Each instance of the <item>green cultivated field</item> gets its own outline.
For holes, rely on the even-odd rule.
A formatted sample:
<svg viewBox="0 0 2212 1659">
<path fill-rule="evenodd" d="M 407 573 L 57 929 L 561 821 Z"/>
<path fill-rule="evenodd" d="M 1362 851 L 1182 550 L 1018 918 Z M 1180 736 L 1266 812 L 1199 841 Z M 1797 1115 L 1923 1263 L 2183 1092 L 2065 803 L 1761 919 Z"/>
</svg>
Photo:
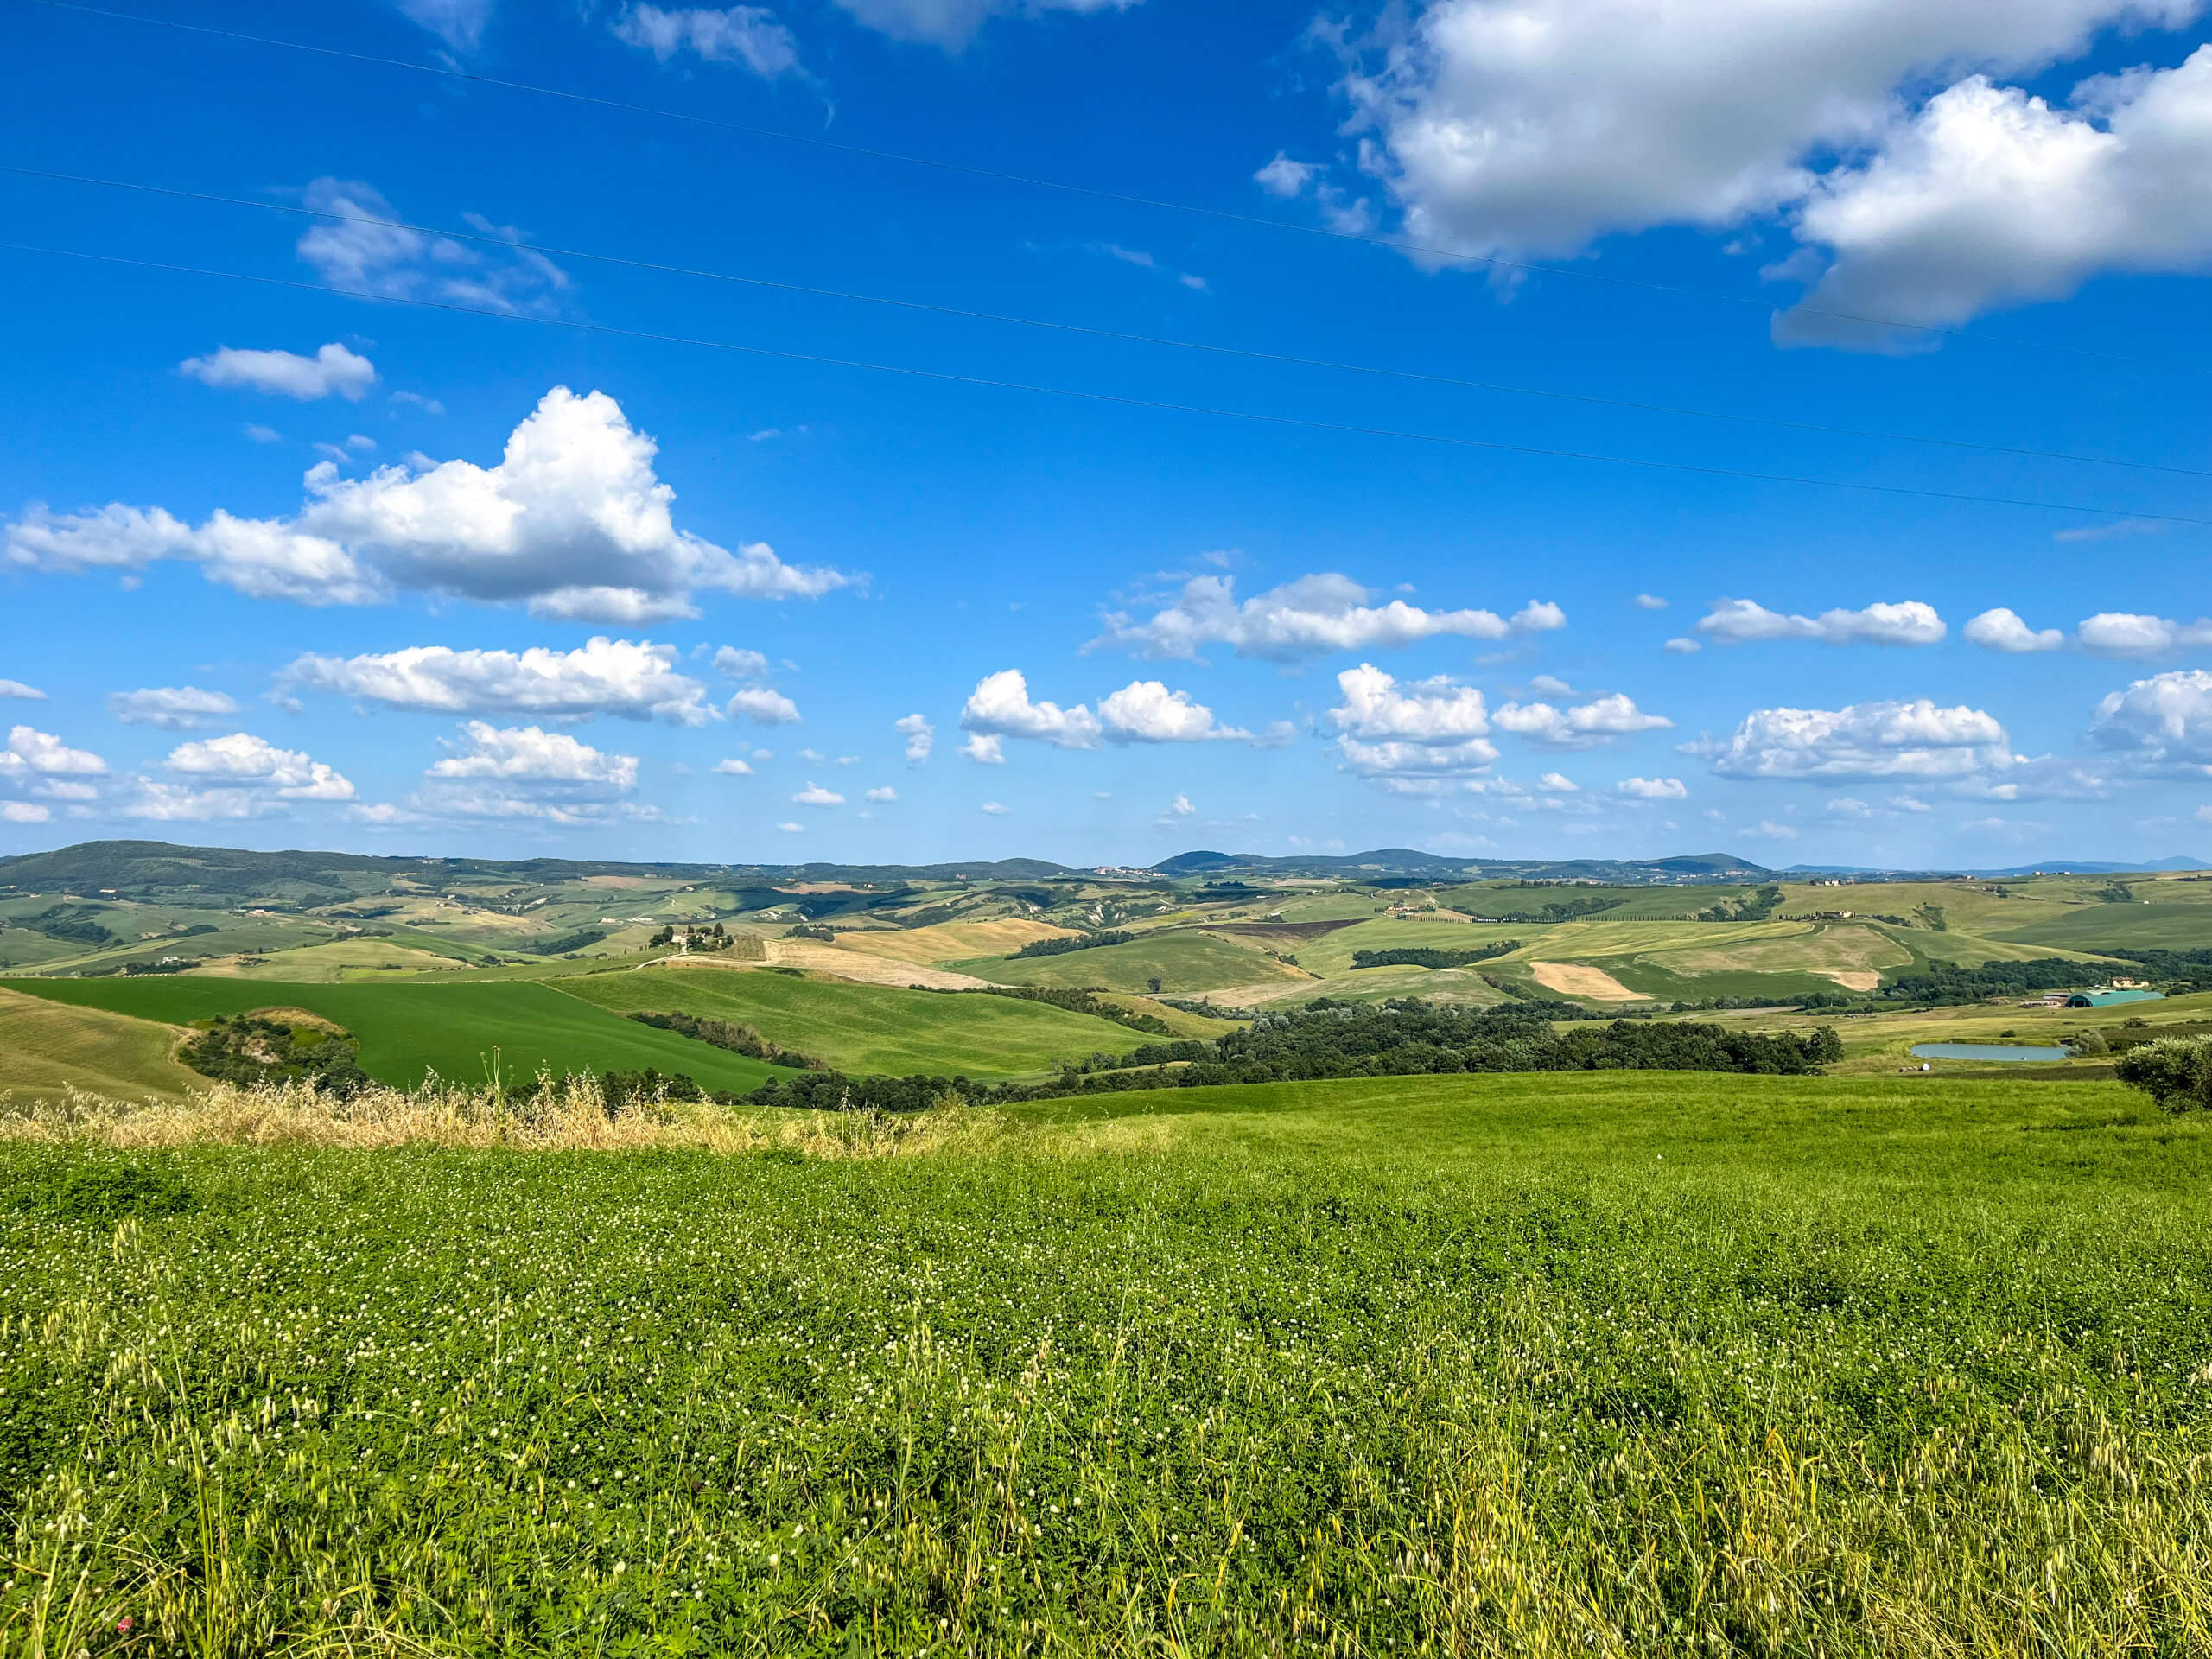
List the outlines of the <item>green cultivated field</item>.
<svg viewBox="0 0 2212 1659">
<path fill-rule="evenodd" d="M 950 963 L 947 967 L 1001 984 L 1147 991 L 1154 976 L 1160 981 L 1160 989 L 1169 994 L 1206 991 L 1303 977 L 1262 953 L 1193 929 L 1141 935 L 1127 944 L 1026 959 L 988 957 Z"/>
<path fill-rule="evenodd" d="M 2009 934 L 2009 938 L 2018 942 L 2077 949 L 2093 949 L 2100 944 L 2183 950 L 2212 948 L 2212 906 L 2198 903 L 2137 903 L 2126 905 L 2102 905 L 2075 910 Z"/>
<path fill-rule="evenodd" d="M 654 1069 L 687 1073 L 709 1090 L 748 1090 L 781 1071 L 694 1040 L 636 1024 L 540 984 L 524 982 L 464 985 L 291 983 L 169 976 L 162 978 L 12 981 L 4 988 L 76 1007 L 101 1009 L 172 1025 L 276 1006 L 300 1007 L 343 1026 L 359 1039 L 360 1069 L 379 1081 L 411 1088 L 429 1071 L 448 1080 L 481 1085 L 497 1048 L 499 1065 L 506 1079 L 527 1081 L 543 1068 L 554 1071 Z"/>
<path fill-rule="evenodd" d="M 2112 1085 L 1611 1074 L 1376 1080 L 1206 1090 L 1026 1109 L 993 1139 L 910 1158 L 196 1150 L 168 1157 L 0 1142 L 0 1498 L 11 1538 L 0 1639 L 14 1652 L 709 1654 L 1199 1653 L 1875 1656 L 2197 1655 L 2212 1649 L 2212 1438 L 2202 1370 L 2212 1350 L 2212 1135 Z"/>
<path fill-rule="evenodd" d="M 1099 1050 L 1119 1053 L 1148 1039 L 1116 1023 L 1033 1002 L 980 994 L 947 994 L 760 971 L 691 967 L 581 976 L 550 982 L 561 991 L 617 1013 L 677 1011 L 749 1025 L 774 1044 L 819 1058 L 848 1073 L 957 1076 L 985 1081 L 1049 1071 L 1058 1059 L 1084 1058 Z"/>
</svg>

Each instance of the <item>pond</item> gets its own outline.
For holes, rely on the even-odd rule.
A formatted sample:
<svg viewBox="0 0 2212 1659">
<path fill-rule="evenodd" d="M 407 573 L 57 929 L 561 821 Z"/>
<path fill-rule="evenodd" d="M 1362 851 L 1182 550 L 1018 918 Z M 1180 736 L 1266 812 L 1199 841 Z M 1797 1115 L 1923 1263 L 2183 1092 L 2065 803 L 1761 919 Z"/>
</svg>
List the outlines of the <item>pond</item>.
<svg viewBox="0 0 2212 1659">
<path fill-rule="evenodd" d="M 1935 1043 L 1915 1044 L 1910 1052 L 1914 1058 L 2010 1062 L 2053 1062 L 2069 1058 L 2070 1051 L 2063 1046 L 2036 1046 L 1970 1043 Z"/>
</svg>

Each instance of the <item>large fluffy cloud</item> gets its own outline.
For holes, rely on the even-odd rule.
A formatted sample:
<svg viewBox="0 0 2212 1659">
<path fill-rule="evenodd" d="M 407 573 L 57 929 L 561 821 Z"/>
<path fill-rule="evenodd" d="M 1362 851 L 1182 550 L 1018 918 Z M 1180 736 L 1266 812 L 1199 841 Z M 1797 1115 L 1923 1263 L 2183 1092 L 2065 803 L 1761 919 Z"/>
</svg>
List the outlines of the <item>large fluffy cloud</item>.
<svg viewBox="0 0 2212 1659">
<path fill-rule="evenodd" d="M 71 747 L 56 734 L 42 732 L 24 723 L 11 728 L 6 747 L 0 749 L 0 782 L 18 784 L 44 779 L 95 776 L 106 772 L 104 759 L 91 752 Z"/>
<path fill-rule="evenodd" d="M 1563 627 L 1566 616 L 1554 603 L 1532 601 L 1509 620 L 1488 610 L 1429 611 L 1397 600 L 1371 607 L 1370 591 L 1341 574 L 1312 575 L 1237 602 L 1232 576 L 1199 576 L 1187 582 L 1174 601 L 1141 620 L 1120 612 L 1106 616 L 1106 631 L 1089 646 L 1117 645 L 1148 657 L 1195 659 L 1207 644 L 1227 644 L 1240 656 L 1286 662 L 1336 652 L 1398 647 L 1446 634 L 1487 640 Z"/>
<path fill-rule="evenodd" d="M 1458 684 L 1440 677 L 1401 686 L 1391 674 L 1364 662 L 1337 676 L 1342 702 L 1328 710 L 1327 718 L 1337 731 L 1339 753 L 1351 770 L 1374 778 L 1433 778 L 1478 773 L 1496 760 L 1498 751 L 1488 740 L 1490 722 L 1484 698 L 1478 688 Z"/>
<path fill-rule="evenodd" d="M 2190 670 L 2168 672 L 2138 681 L 2102 698 L 2094 713 L 2090 730 L 2091 740 L 2103 748 L 2129 753 L 2149 766 L 2177 766 L 2195 772 L 2212 774 L 2212 671 Z"/>
<path fill-rule="evenodd" d="M 2093 79 L 2077 88 L 2068 110 L 1974 75 L 1940 92 L 1916 114 L 1897 122 L 1867 160 L 1825 175 L 1797 218 L 1800 236 L 1827 251 L 1830 263 L 1802 307 L 1777 321 L 1777 337 L 1786 341 L 1892 344 L 1891 332 L 1818 312 L 1890 318 L 1925 327 L 1956 324 L 1998 307 L 2067 297 L 2099 270 L 2191 271 L 2212 264 L 2212 48 L 2201 48 L 2178 67 Z"/>
<path fill-rule="evenodd" d="M 2202 260 L 2212 226 L 2200 66 L 2091 86 L 2061 115 L 1983 77 L 2033 73 L 2079 54 L 2100 29 L 2118 23 L 2179 25 L 2199 14 L 2202 0 L 1834 0 L 1789 5 L 1770 0 L 1437 0 L 1351 47 L 1343 88 L 1363 140 L 1360 164 L 1398 206 L 1409 238 L 1426 246 L 1512 258 L 1576 254 L 1603 236 L 1673 224 L 1718 228 L 1772 215 L 1794 219 L 1812 263 L 1827 266 L 1811 304 L 1940 324 L 1997 303 L 2060 293 L 2104 265 L 2171 270 Z M 1313 193 L 1341 224 L 1356 219 L 1344 184 L 1284 157 L 1262 172 L 1278 194 Z M 1786 337 L 1808 338 L 1835 325 L 1800 313 L 1783 326 Z"/>
<path fill-rule="evenodd" d="M 140 778 L 137 796 L 121 808 L 127 816 L 157 821 L 191 821 L 242 818 L 283 810 L 294 802 L 334 803 L 353 800 L 355 786 L 340 773 L 303 752 L 282 748 L 257 735 L 240 732 L 217 738 L 188 741 L 174 749 L 162 765 L 168 779 Z"/>
<path fill-rule="evenodd" d="M 1135 681 L 1102 698 L 1096 714 L 1083 702 L 1065 708 L 1050 701 L 1032 701 L 1021 671 L 1009 669 L 985 677 L 968 699 L 961 715 L 961 728 L 971 734 L 964 752 L 986 765 L 1001 762 L 1005 738 L 1040 741 L 1064 748 L 1095 749 L 1105 743 L 1162 743 L 1225 740 L 1269 742 L 1286 741 L 1290 728 L 1280 724 L 1258 741 L 1251 732 L 1220 722 L 1211 709 L 1159 681 Z M 898 728 L 909 733 L 909 758 L 914 758 L 913 740 L 922 739 L 920 759 L 927 756 L 930 728 L 923 721 L 918 729 L 901 720 Z"/>
<path fill-rule="evenodd" d="M 1717 642 L 1729 644 L 1778 639 L 1807 639 L 1834 644 L 1865 643 L 1888 645 L 1917 646 L 1938 644 L 1946 637 L 1946 626 L 1932 607 L 1917 601 L 1873 603 L 1862 610 L 1831 609 L 1816 617 L 1775 613 L 1749 600 L 1723 599 L 1696 625 L 1699 632 Z"/>
<path fill-rule="evenodd" d="M 1097 717 L 1083 703 L 1066 709 L 1049 701 L 1032 702 L 1024 674 L 1019 670 L 1008 669 L 988 675 L 979 683 L 963 708 L 960 726 L 980 741 L 968 746 L 972 758 L 993 763 L 1001 759 L 1001 741 L 1007 737 L 1041 741 L 1065 748 L 1085 749 L 1099 747 L 1103 733 Z"/>
<path fill-rule="evenodd" d="M 1990 649 L 2012 654 L 2038 652 L 2060 648 L 2065 642 L 2064 632 L 2056 629 L 2033 630 L 2018 613 L 2007 607 L 1998 607 L 1979 613 L 1967 623 L 1962 632 L 1967 641 Z"/>
<path fill-rule="evenodd" d="M 2094 654 L 2126 658 L 2152 658 L 2181 649 L 2212 644 L 2212 619 L 2201 618 L 2192 624 L 2144 613 L 2103 613 L 2082 620 L 2072 636 L 2072 643 Z M 1962 630 L 1967 640 L 1988 649 L 2015 654 L 2056 650 L 2069 643 L 2068 634 L 2057 628 L 2035 630 L 2010 608 L 1999 607 L 1978 614 Z"/>
<path fill-rule="evenodd" d="M 279 675 L 279 686 L 289 691 L 326 690 L 385 708 L 454 714 L 519 713 L 560 718 L 606 715 L 696 727 L 713 718 L 702 683 L 676 671 L 677 649 L 669 645 L 596 637 L 571 652 L 535 646 L 521 652 L 422 646 L 344 658 L 308 653 L 297 659 Z"/>
<path fill-rule="evenodd" d="M 2014 763 L 2005 730 L 1993 716 L 1967 706 L 1941 707 L 1925 698 L 1910 702 L 1879 700 L 1831 710 L 1779 707 L 1753 710 L 1729 739 L 1700 747 L 1718 774 L 1735 779 L 1823 780 L 1890 778 L 1961 780 L 2001 772 Z"/>
<path fill-rule="evenodd" d="M 696 614 L 694 596 L 702 589 L 759 599 L 812 597 L 848 583 L 838 571 L 787 566 L 765 543 L 743 546 L 734 555 L 671 522 L 672 489 L 654 475 L 655 442 L 632 428 L 613 397 L 555 387 L 508 439 L 500 463 L 487 468 L 466 461 L 385 467 L 361 479 L 346 479 L 327 461 L 306 474 L 309 501 L 292 520 L 240 519 L 219 510 L 196 528 L 162 511 L 114 504 L 92 513 L 58 515 L 35 505 L 8 528 L 7 555 L 16 565 L 54 571 L 140 568 L 162 558 L 200 561 L 211 578 L 251 594 L 317 604 L 368 604 L 407 589 L 498 602 L 524 601 L 542 616 L 626 622 Z"/>
<path fill-rule="evenodd" d="M 1103 698 L 1098 714 L 1109 736 L 1118 741 L 1151 743 L 1250 739 L 1251 733 L 1218 722 L 1211 710 L 1180 690 L 1172 690 L 1160 681 L 1136 681 Z"/>
<path fill-rule="evenodd" d="M 248 389 L 312 402 L 334 395 L 358 403 L 375 385 L 378 378 L 372 360 L 336 342 L 323 344 L 312 358 L 281 350 L 237 349 L 225 346 L 207 356 L 187 359 L 179 365 L 180 372 L 208 385 L 229 389 Z"/>
</svg>

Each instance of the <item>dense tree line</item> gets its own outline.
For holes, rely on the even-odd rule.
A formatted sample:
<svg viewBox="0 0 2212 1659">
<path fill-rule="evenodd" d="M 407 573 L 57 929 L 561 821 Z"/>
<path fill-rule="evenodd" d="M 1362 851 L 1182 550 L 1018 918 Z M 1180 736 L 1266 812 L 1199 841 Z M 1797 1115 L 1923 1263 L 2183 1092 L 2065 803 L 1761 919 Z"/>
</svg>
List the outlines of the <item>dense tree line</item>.
<svg viewBox="0 0 2212 1659">
<path fill-rule="evenodd" d="M 1039 957 L 1060 955 L 1090 949 L 1130 943 L 1134 936 L 1126 931 L 1107 930 L 1103 931 L 1065 938 L 1055 938 L 1033 941 L 1012 953 L 1014 958 Z"/>
<path fill-rule="evenodd" d="M 690 1038 L 744 1057 L 796 1069 L 824 1069 L 824 1061 L 770 1044 L 754 1029 L 744 1024 L 698 1016 L 684 1012 L 634 1012 L 628 1016 L 632 1020 Z"/>
<path fill-rule="evenodd" d="M 1932 963 L 1924 969 L 1900 976 L 1881 991 L 1883 998 L 1933 1004 L 1968 1003 L 2000 996 L 2015 996 L 2080 987 L 2092 970 L 2078 961 L 2055 957 L 2012 961 L 1992 961 L 1973 969 L 1953 963 Z"/>
<path fill-rule="evenodd" d="M 1713 1025 L 1580 1020 L 1577 1028 L 1556 1033 L 1541 1004 L 1478 1011 L 1407 1000 L 1351 1006 L 1324 999 L 1302 1010 L 1261 1015 L 1249 1028 L 1213 1039 L 1185 1039 L 1142 1046 L 1126 1055 L 1067 1064 L 1056 1083 L 1038 1085 L 975 1084 L 963 1077 L 853 1078 L 826 1071 L 764 1084 L 748 1098 L 760 1105 L 839 1109 L 917 1110 L 951 1096 L 976 1104 L 995 1104 L 1142 1089 L 1475 1071 L 1521 1072 L 1595 1070 L 1687 1070 L 1804 1076 L 1841 1057 L 1841 1043 L 1830 1027 L 1807 1033 L 1752 1033 Z"/>
<path fill-rule="evenodd" d="M 534 954 L 543 956 L 561 956 L 580 951 L 603 941 L 608 936 L 602 929 L 582 929 L 555 938 L 541 941 L 526 947 Z"/>
<path fill-rule="evenodd" d="M 1508 954 L 1520 948 L 1519 940 L 1507 940 L 1471 949 L 1456 950 L 1421 947 L 1406 947 L 1379 950 L 1362 950 L 1355 952 L 1351 965 L 1355 969 L 1402 965 L 1440 969 L 1464 967 Z"/>
</svg>

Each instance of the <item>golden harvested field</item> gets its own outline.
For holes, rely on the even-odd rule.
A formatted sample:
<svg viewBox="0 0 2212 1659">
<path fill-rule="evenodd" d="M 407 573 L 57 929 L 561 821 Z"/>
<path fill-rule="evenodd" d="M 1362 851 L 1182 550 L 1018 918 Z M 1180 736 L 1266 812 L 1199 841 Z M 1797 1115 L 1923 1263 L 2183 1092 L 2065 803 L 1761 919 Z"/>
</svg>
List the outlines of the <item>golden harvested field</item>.
<svg viewBox="0 0 2212 1659">
<path fill-rule="evenodd" d="M 0 1096 L 13 1094 L 27 1101 L 58 1097 L 73 1088 L 133 1100 L 147 1096 L 178 1097 L 207 1082 L 172 1058 L 172 1049 L 183 1033 L 176 1027 L 94 1008 L 70 1007 L 0 988 Z"/>
<path fill-rule="evenodd" d="M 1530 963 L 1530 975 L 1540 986 L 1562 995 L 1599 1001 L 1637 1001 L 1646 1000 L 1601 969 L 1586 964 L 1536 962 Z"/>
<path fill-rule="evenodd" d="M 1815 924 L 1797 938 L 1762 938 L 1730 949 L 1700 947 L 1668 953 L 1664 965 L 1677 974 L 1809 972 L 1827 977 L 1850 989 L 1867 990 L 1878 984 L 1880 969 L 1904 966 L 1912 960 L 1911 953 L 1880 929 L 1851 924 Z"/>
<path fill-rule="evenodd" d="M 1008 954 L 1040 939 L 1074 937 L 1076 931 L 1018 918 L 943 924 L 908 930 L 858 931 L 838 934 L 837 947 L 914 963 L 938 963 Z"/>
</svg>

